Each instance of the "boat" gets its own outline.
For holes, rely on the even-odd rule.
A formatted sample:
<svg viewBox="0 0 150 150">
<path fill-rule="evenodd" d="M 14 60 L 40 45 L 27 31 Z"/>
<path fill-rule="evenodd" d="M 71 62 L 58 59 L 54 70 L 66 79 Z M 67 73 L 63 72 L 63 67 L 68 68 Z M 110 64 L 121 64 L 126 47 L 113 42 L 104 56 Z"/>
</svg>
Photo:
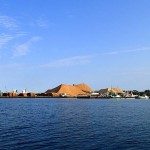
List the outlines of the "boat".
<svg viewBox="0 0 150 150">
<path fill-rule="evenodd" d="M 150 98 L 146 95 L 142 96 L 138 96 L 135 98 L 140 99 L 148 99 Z"/>
<path fill-rule="evenodd" d="M 110 98 L 123 98 L 119 95 L 110 95 Z"/>
</svg>

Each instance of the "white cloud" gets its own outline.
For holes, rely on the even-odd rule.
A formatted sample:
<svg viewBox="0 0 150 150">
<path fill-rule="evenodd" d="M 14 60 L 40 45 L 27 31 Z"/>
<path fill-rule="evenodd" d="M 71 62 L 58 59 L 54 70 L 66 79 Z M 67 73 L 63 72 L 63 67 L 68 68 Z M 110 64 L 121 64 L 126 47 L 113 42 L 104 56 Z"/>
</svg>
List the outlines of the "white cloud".
<svg viewBox="0 0 150 150">
<path fill-rule="evenodd" d="M 11 64 L 0 64 L 0 68 L 3 69 L 8 69 L 21 68 L 23 66 L 20 64 L 13 63 Z"/>
<path fill-rule="evenodd" d="M 17 32 L 15 36 L 15 38 L 17 38 L 28 35 L 27 32 Z"/>
<path fill-rule="evenodd" d="M 5 34 L 1 34 L 0 37 L 0 49 L 10 41 L 15 38 L 11 35 Z"/>
<path fill-rule="evenodd" d="M 0 17 L 0 26 L 5 28 L 10 29 L 17 28 L 18 26 L 16 22 L 18 22 L 16 20 L 8 16 L 2 15 Z"/>
<path fill-rule="evenodd" d="M 115 55 L 125 53 L 130 53 L 137 52 L 150 51 L 150 48 L 138 48 L 136 49 L 123 50 L 117 51 L 112 51 L 104 53 L 104 54 L 109 55 Z"/>
<path fill-rule="evenodd" d="M 42 17 L 35 19 L 31 22 L 29 24 L 30 26 L 35 27 L 39 27 L 45 29 L 49 27 L 48 20 L 47 20 Z"/>
<path fill-rule="evenodd" d="M 13 52 L 13 57 L 17 57 L 27 55 L 30 51 L 30 49 L 32 45 L 34 42 L 39 42 L 37 41 L 41 40 L 41 37 L 36 36 L 34 37 L 33 37 L 24 43 L 19 45 L 15 46 L 15 48 Z"/>
<path fill-rule="evenodd" d="M 90 62 L 91 56 L 74 56 L 76 57 L 71 57 L 63 59 L 58 60 L 44 65 L 41 66 L 43 67 L 61 67 L 68 66 L 81 65 L 86 64 Z"/>
<path fill-rule="evenodd" d="M 47 21 L 40 18 L 41 19 L 39 19 L 36 21 L 38 26 L 43 28 L 47 28 L 48 26 L 48 25 Z"/>
<path fill-rule="evenodd" d="M 18 38 L 22 36 L 25 36 L 27 34 L 25 32 L 21 32 L 19 33 L 18 31 L 18 33 L 14 35 L 6 34 L 4 33 L 0 34 L 0 49 L 4 48 L 2 47 L 8 44 L 8 42 L 11 42 L 9 41 L 16 39 L 14 38 Z"/>
</svg>

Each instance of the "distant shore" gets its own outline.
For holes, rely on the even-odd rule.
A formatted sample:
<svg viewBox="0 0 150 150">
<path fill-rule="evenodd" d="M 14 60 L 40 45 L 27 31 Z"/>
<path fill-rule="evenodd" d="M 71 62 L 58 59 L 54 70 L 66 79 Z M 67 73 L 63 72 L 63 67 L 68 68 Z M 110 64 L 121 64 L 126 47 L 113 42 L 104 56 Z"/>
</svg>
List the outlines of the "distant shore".
<svg viewBox="0 0 150 150">
<path fill-rule="evenodd" d="M 0 98 L 75 98 L 94 99 L 149 99 L 150 97 L 150 90 L 141 91 L 134 90 L 128 91 L 124 90 L 114 87 L 108 87 L 104 89 L 96 90 L 94 90 L 86 84 L 85 83 L 81 83 L 79 84 L 75 84 L 71 85 L 67 84 L 61 84 L 51 89 L 47 89 L 46 91 L 38 93 L 29 91 L 26 90 L 28 89 L 24 89 L 22 92 L 18 92 L 16 89 L 12 91 L 6 91 L 4 92 L 0 90 Z"/>
<path fill-rule="evenodd" d="M 17 96 L 11 96 L 13 97 L 9 96 L 0 96 L 0 100 L 2 98 L 10 99 L 8 98 L 14 98 L 12 99 L 17 98 L 27 99 L 26 98 L 28 99 L 29 98 L 34 98 L 32 99 L 39 98 L 51 98 L 49 99 L 53 98 L 57 98 L 62 99 L 66 98 L 70 99 L 68 98 L 79 99 L 135 99 L 137 98 L 129 97 L 123 97 L 119 98 L 107 97 L 91 97 L 87 96 L 83 97 L 70 97 L 72 96 L 68 97 L 69 96 L 65 97 L 63 97 L 57 96 L 59 97 L 45 96 L 33 96 L 29 97 Z"/>
</svg>

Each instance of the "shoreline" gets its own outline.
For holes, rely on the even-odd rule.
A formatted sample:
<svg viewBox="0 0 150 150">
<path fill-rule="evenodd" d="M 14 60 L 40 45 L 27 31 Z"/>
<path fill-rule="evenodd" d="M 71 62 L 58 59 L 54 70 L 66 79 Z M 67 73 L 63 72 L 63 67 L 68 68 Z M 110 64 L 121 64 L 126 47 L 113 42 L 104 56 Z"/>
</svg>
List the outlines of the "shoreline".
<svg viewBox="0 0 150 150">
<path fill-rule="evenodd" d="M 59 97 L 45 96 L 29 96 L 25 97 L 21 96 L 0 96 L 0 100 L 2 98 L 10 99 L 9 98 L 15 99 L 13 98 L 22 98 L 23 99 L 28 98 L 26 99 L 31 98 L 33 99 L 38 98 L 51 98 L 49 99 L 54 98 L 60 98 L 61 99 L 66 98 L 67 99 L 71 98 L 76 99 L 136 99 L 138 98 L 128 97 L 115 98 L 109 97 L 61 97 L 57 96 Z"/>
</svg>

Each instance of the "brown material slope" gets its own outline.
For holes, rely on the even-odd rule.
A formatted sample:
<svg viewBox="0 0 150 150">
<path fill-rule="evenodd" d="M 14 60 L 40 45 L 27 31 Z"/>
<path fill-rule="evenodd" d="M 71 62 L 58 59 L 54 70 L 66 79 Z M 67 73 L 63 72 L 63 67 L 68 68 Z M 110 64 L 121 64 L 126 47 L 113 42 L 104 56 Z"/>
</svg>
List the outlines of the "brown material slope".
<svg viewBox="0 0 150 150">
<path fill-rule="evenodd" d="M 75 85 L 74 86 L 80 89 L 85 92 L 89 92 L 88 93 L 92 91 L 93 91 L 89 86 L 83 83 Z"/>
<path fill-rule="evenodd" d="M 123 90 L 122 90 L 118 88 L 105 88 L 107 89 L 102 89 L 98 91 L 101 93 L 105 93 L 113 91 L 111 92 L 115 93 L 124 93 Z"/>
<path fill-rule="evenodd" d="M 123 90 L 122 90 L 118 88 L 109 88 L 109 92 L 110 91 L 112 90 L 114 93 L 124 93 Z"/>
<path fill-rule="evenodd" d="M 85 94 L 85 92 L 84 92 L 79 88 L 78 87 L 65 84 L 62 84 L 53 89 L 49 90 L 46 91 L 47 94 L 52 93 L 62 94 L 66 94 L 72 96 L 76 96 L 81 94 Z"/>
</svg>

